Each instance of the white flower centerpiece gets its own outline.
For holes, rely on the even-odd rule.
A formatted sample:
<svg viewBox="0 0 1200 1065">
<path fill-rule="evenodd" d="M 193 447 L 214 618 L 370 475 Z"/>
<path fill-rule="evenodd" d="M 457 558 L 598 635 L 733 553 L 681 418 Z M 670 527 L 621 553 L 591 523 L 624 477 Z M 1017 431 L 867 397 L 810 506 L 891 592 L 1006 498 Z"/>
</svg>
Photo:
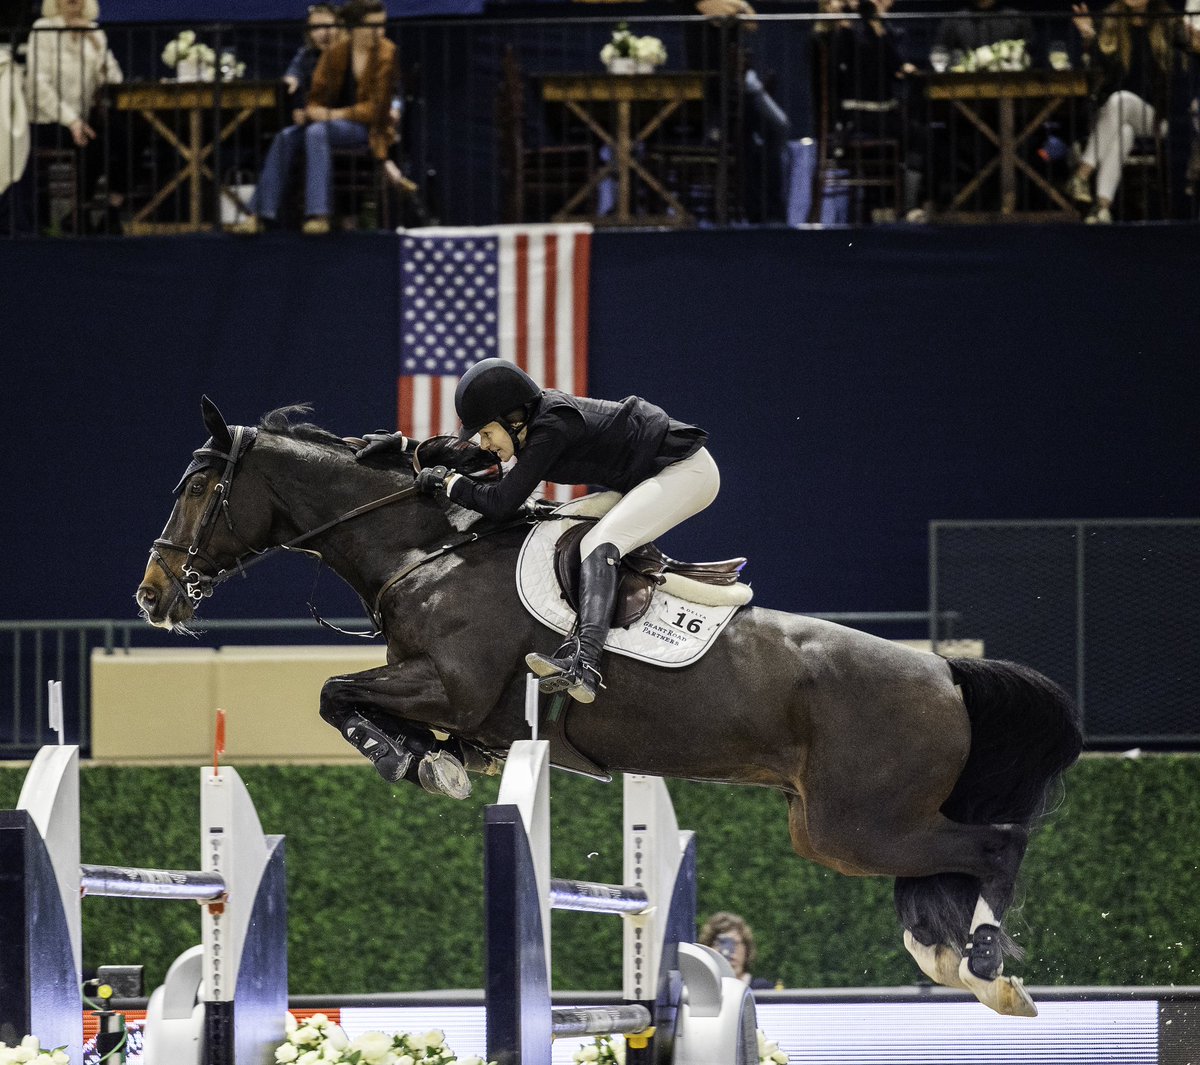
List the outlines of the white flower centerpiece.
<svg viewBox="0 0 1200 1065">
<path fill-rule="evenodd" d="M 604 45 L 600 52 L 600 59 L 612 74 L 651 73 L 668 58 L 662 40 L 653 36 L 637 36 L 631 33 L 626 23 L 622 22 L 617 25 L 609 42 Z"/>
<path fill-rule="evenodd" d="M 189 29 L 183 31 L 164 48 L 161 57 L 166 65 L 174 69 L 177 81 L 202 81 L 229 80 L 242 76 L 245 72 L 245 63 L 239 62 L 232 51 L 223 51 L 219 57 L 212 47 L 198 40 L 194 31 Z"/>
<path fill-rule="evenodd" d="M 625 1039 L 619 1035 L 602 1035 L 595 1037 L 592 1043 L 585 1044 L 575 1051 L 572 1056 L 577 1065 L 625 1065 Z M 780 1050 L 777 1043 L 767 1039 L 763 1031 L 759 1028 L 756 1032 L 759 1065 L 788 1065 L 789 1059 L 786 1053 Z"/>
<path fill-rule="evenodd" d="M 469 1056 L 458 1058 L 446 1043 L 443 1032 L 434 1030 L 421 1035 L 402 1033 L 391 1035 L 376 1031 L 366 1032 L 352 1040 L 324 1014 L 316 1013 L 300 1024 L 290 1012 L 286 1021 L 286 1041 L 274 1050 L 275 1061 L 281 1065 L 396 1065 L 484 1065 L 481 1058 Z"/>
<path fill-rule="evenodd" d="M 1019 39 L 1008 39 L 981 46 L 965 53 L 960 61 L 952 66 L 950 70 L 958 72 L 990 71 L 1018 71 L 1026 69 L 1031 65 L 1031 59 L 1026 48 L 1026 41 Z"/>
<path fill-rule="evenodd" d="M 38 1037 L 29 1034 L 23 1038 L 19 1044 L 11 1047 L 0 1040 L 0 1065 L 53 1065 L 70 1065 L 70 1060 L 64 1048 L 42 1049 Z"/>
</svg>

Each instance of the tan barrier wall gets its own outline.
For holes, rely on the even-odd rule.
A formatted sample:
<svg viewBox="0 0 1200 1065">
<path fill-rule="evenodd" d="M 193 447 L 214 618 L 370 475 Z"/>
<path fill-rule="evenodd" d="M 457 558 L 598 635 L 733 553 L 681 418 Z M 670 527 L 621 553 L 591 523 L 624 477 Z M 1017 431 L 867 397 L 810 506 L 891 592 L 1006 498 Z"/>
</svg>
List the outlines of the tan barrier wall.
<svg viewBox="0 0 1200 1065">
<path fill-rule="evenodd" d="M 320 688 L 328 677 L 374 668 L 386 663 L 383 646 L 363 647 L 282 646 L 173 649 L 138 649 L 110 654 L 92 653 L 92 755 L 95 760 L 113 762 L 204 762 L 212 757 L 216 708 L 227 710 L 226 762 L 349 762 L 361 757 L 318 714 Z M 944 656 L 982 657 L 982 640 L 942 641 L 938 648 Z M 898 641 L 920 650 L 930 651 L 929 640 Z"/>
<path fill-rule="evenodd" d="M 93 759 L 100 761 L 137 763 L 154 762 L 202 763 L 212 758 L 216 708 L 227 710 L 225 762 L 348 762 L 361 758 L 318 714 L 320 688 L 328 677 L 374 668 L 386 663 L 384 646 L 362 647 L 284 646 L 175 649 L 138 649 L 110 654 L 94 651 L 91 662 Z"/>
</svg>

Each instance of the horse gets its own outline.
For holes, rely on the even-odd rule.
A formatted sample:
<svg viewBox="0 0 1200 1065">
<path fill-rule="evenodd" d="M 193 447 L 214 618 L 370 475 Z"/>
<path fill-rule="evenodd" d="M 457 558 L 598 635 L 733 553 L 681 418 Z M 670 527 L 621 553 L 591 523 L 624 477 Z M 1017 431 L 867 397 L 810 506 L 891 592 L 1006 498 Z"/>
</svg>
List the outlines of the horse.
<svg viewBox="0 0 1200 1065">
<path fill-rule="evenodd" d="M 775 789 L 786 799 L 790 839 L 797 855 L 849 876 L 891 876 L 904 942 L 920 969 L 936 983 L 969 991 L 999 1014 L 1034 1016 L 1037 1008 L 1018 978 L 1003 973 L 1004 958 L 1021 956 L 1002 924 L 1032 830 L 1046 815 L 1082 745 L 1079 710 L 1055 682 L 1020 664 L 982 659 L 946 659 L 823 620 L 747 605 L 737 612 L 703 659 L 679 670 L 608 654 L 598 703 L 566 718 L 570 742 L 607 770 Z M 308 407 L 287 407 L 265 414 L 257 426 L 229 426 L 206 396 L 201 405 L 210 439 L 193 455 L 135 596 L 140 612 L 150 624 L 182 631 L 217 585 L 279 547 L 316 554 L 359 595 L 387 640 L 383 667 L 328 679 L 320 694 L 320 714 L 330 721 L 350 708 L 388 715 L 403 729 L 436 730 L 496 759 L 527 733 L 524 653 L 554 646 L 560 638 L 523 609 L 513 575 L 528 522 L 492 523 L 442 497 L 418 493 L 413 471 L 354 458 L 358 441 L 297 420 Z"/>
</svg>

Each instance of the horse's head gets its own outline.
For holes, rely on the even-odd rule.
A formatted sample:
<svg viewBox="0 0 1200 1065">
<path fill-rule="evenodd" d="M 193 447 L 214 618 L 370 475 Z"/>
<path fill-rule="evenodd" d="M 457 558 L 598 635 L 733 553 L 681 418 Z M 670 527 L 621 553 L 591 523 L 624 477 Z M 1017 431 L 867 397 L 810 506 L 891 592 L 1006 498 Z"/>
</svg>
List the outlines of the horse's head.
<svg viewBox="0 0 1200 1065">
<path fill-rule="evenodd" d="M 203 396 L 202 414 L 211 438 L 193 454 L 193 458 L 173 491 L 177 499 L 162 534 L 154 543 L 136 598 L 142 616 L 157 627 L 174 628 L 192 618 L 200 602 L 247 555 L 260 551 L 271 522 L 268 494 L 257 490 L 250 473 L 237 477 L 237 524 L 231 508 L 236 474 L 244 457 L 255 444 L 257 428 L 228 425 L 214 404 Z"/>
</svg>

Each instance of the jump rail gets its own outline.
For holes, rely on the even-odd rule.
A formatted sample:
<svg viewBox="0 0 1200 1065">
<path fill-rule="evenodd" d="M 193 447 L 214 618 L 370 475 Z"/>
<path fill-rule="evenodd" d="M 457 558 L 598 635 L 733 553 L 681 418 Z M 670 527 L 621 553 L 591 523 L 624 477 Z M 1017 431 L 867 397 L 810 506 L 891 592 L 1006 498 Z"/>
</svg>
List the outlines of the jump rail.
<svg viewBox="0 0 1200 1065">
<path fill-rule="evenodd" d="M 0 868 L 20 873 L 0 881 L 0 1039 L 11 1042 L 30 1032 L 38 1035 L 43 1045 L 65 1046 L 73 1064 L 82 1062 L 81 896 L 192 900 L 202 904 L 202 944 L 181 954 L 149 1001 L 143 1062 L 147 1065 L 271 1065 L 274 1047 L 283 1040 L 287 1005 L 286 916 L 283 836 L 264 836 L 251 799 L 235 769 L 201 768 L 201 870 L 170 870 L 80 864 L 78 748 L 73 746 L 42 747 L 28 772 L 16 810 L 0 812 Z"/>
<path fill-rule="evenodd" d="M 711 1006 L 725 1028 L 735 1025 L 725 1057 L 708 1046 L 707 1060 L 743 1061 L 754 1046 L 754 1001 L 716 953 L 691 945 L 695 929 L 695 839 L 692 832 L 679 832 L 669 794 L 662 779 L 636 775 L 624 776 L 624 886 L 551 878 L 549 828 L 549 745 L 544 741 L 517 741 L 508 754 L 497 803 L 485 810 L 485 867 L 487 1054 L 501 1065 L 549 1065 L 552 1037 L 612 1033 L 645 1033 L 642 1039 L 628 1039 L 627 1061 L 667 1065 L 676 1059 L 677 1022 L 688 1007 L 682 1003 L 684 984 L 701 1005 L 697 1022 Z M 554 909 L 619 914 L 624 924 L 623 1007 L 551 1009 L 550 911 Z M 684 974 L 690 971 L 697 982 L 695 992 Z"/>
</svg>

